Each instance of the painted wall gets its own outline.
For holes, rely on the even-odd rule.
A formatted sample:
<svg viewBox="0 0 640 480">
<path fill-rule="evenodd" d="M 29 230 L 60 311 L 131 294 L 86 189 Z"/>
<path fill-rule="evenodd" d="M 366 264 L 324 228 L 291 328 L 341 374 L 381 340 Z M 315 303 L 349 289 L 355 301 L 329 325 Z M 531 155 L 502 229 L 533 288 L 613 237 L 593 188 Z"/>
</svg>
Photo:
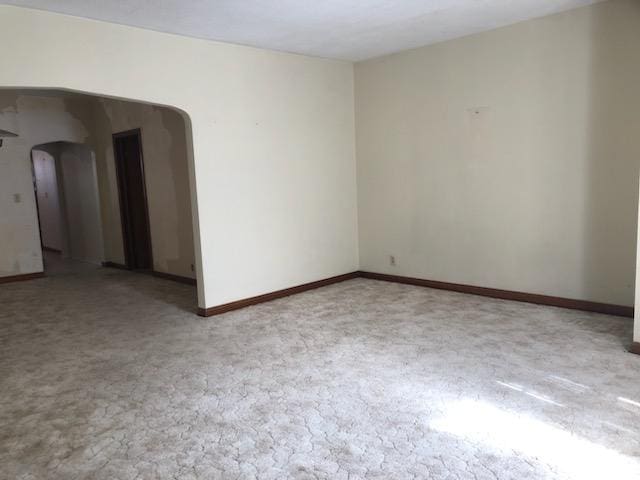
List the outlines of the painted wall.
<svg viewBox="0 0 640 480">
<path fill-rule="evenodd" d="M 353 94 L 353 69 L 351 64 L 199 40 L 4 5 L 0 7 L 0 40 L 13 48 L 3 54 L 0 86 L 65 88 L 174 106 L 188 113 L 192 132 L 190 172 L 194 218 L 200 307 L 208 307 L 356 270 L 358 263 Z"/>
<path fill-rule="evenodd" d="M 640 151 L 640 56 L 640 1 L 616 0 L 472 36 L 357 64 L 355 68 L 360 254 L 362 270 L 633 306 Z M 395 254 L 397 266 L 391 267 L 389 256 Z"/>
<path fill-rule="evenodd" d="M 19 95 L 14 92 L 0 90 L 0 128 L 16 133 L 20 137 L 5 139 L 4 144 L 0 151 L 0 276 L 5 276 L 42 271 L 43 269 L 30 155 L 33 146 L 59 140 L 82 143 L 88 135 L 83 116 L 86 112 L 82 106 L 73 101 L 66 102 L 62 97 L 46 97 Z"/>
<path fill-rule="evenodd" d="M 154 270 L 195 279 L 195 260 L 187 148 L 184 119 L 177 111 L 145 104 L 98 98 L 95 102 L 95 120 L 94 127 L 97 157 L 101 166 L 103 216 L 105 225 L 105 239 L 108 260 L 121 264 L 125 262 L 124 256 L 112 133 L 141 128 L 143 157 L 154 265 Z"/>
<path fill-rule="evenodd" d="M 69 242 L 69 256 L 73 259 L 98 264 L 105 260 L 99 194 L 95 159 L 92 150 L 85 145 L 62 143 L 59 150 L 59 161 L 62 178 L 66 216 L 66 223 Z"/>
<path fill-rule="evenodd" d="M 32 155 L 34 178 L 34 182 L 36 187 L 37 207 L 38 207 L 40 232 L 43 246 L 55 250 L 62 251 L 61 225 L 60 202 L 58 190 L 58 180 L 57 180 L 55 159 L 50 153 L 39 150 L 33 150 Z"/>
</svg>

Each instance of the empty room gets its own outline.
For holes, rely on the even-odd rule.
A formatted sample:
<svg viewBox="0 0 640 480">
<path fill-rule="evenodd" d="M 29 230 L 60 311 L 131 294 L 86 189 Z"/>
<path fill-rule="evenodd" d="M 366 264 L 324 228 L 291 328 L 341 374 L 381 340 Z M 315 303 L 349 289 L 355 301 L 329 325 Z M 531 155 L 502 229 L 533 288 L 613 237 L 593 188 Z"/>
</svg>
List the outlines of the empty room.
<svg viewBox="0 0 640 480">
<path fill-rule="evenodd" d="M 0 0 L 0 411 L 0 480 L 285 479 L 378 480 L 403 479 L 640 479 L 640 263 L 638 259 L 640 137 L 640 0 L 359 0 L 355 1 L 261 0 Z"/>
</svg>

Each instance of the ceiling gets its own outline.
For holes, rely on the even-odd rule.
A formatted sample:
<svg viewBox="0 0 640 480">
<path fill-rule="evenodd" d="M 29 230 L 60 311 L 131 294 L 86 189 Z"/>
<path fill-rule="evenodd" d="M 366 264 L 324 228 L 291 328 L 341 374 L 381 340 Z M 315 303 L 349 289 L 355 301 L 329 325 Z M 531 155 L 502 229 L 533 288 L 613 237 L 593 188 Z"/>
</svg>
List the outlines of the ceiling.
<svg viewBox="0 0 640 480">
<path fill-rule="evenodd" d="M 1 3 L 45 10 L 187 36 L 323 57 L 357 61 L 458 37 L 594 3 L 601 0 L 0 0 Z"/>
</svg>

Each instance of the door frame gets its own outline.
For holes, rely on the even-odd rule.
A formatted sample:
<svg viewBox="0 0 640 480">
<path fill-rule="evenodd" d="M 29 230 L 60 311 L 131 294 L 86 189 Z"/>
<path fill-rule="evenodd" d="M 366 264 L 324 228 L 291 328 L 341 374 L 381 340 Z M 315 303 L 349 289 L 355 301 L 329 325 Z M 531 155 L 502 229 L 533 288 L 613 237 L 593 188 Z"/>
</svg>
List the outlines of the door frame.
<svg viewBox="0 0 640 480">
<path fill-rule="evenodd" d="M 132 249 L 133 247 L 132 237 L 133 233 L 129 231 L 128 224 L 129 200 L 126 191 L 121 164 L 122 160 L 116 147 L 116 139 L 131 136 L 137 136 L 138 140 L 140 169 L 141 171 L 144 208 L 148 227 L 147 232 L 149 251 L 151 263 L 149 271 L 154 271 L 154 264 L 153 249 L 151 235 L 151 226 L 148 205 L 148 198 L 146 186 L 146 178 L 144 166 L 142 136 L 141 127 L 129 130 L 115 133 L 112 134 L 112 140 L 114 160 L 117 180 L 118 190 L 123 248 L 126 268 L 132 271 L 133 267 Z"/>
<path fill-rule="evenodd" d="M 36 207 L 36 213 L 38 228 L 38 233 L 39 235 L 41 255 L 43 267 L 43 272 L 46 267 L 45 263 L 44 250 L 42 235 L 40 213 L 40 209 L 38 201 L 38 192 L 36 179 L 35 168 L 33 153 L 35 146 L 30 149 L 29 153 L 31 168 L 32 182 L 34 194 L 35 203 Z M 56 176 L 56 182 L 57 180 L 57 174 Z"/>
</svg>

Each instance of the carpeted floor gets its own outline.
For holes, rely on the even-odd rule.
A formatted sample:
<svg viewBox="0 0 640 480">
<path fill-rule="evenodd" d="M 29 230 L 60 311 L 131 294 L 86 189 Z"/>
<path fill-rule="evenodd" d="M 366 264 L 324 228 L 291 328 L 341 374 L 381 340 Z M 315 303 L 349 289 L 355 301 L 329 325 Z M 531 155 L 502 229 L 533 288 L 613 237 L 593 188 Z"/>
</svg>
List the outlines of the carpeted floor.
<svg viewBox="0 0 640 480">
<path fill-rule="evenodd" d="M 413 479 L 640 479 L 640 357 L 625 352 L 632 328 L 631 320 L 360 279 L 207 319 L 194 315 L 194 288 L 141 274 L 82 265 L 58 268 L 52 277 L 0 286 L 0 479 Z"/>
</svg>

